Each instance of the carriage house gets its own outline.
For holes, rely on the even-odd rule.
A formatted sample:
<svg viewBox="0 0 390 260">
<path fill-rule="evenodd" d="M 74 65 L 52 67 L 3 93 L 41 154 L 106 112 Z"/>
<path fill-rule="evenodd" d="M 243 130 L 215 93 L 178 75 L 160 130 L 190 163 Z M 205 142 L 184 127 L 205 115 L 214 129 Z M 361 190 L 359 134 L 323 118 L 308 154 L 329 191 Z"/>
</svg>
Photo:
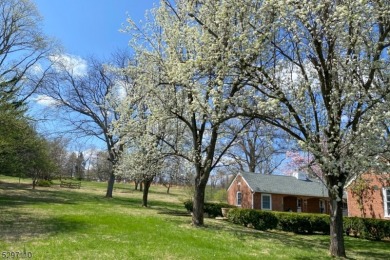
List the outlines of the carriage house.
<svg viewBox="0 0 390 260">
<path fill-rule="evenodd" d="M 305 212 L 310 213 L 329 213 L 329 203 L 328 192 L 325 186 L 318 180 L 309 179 L 303 174 L 296 173 L 292 176 L 274 175 L 268 175 L 240 172 L 233 180 L 227 190 L 228 196 L 228 203 L 234 205 L 245 208 L 280 211 Z"/>
</svg>

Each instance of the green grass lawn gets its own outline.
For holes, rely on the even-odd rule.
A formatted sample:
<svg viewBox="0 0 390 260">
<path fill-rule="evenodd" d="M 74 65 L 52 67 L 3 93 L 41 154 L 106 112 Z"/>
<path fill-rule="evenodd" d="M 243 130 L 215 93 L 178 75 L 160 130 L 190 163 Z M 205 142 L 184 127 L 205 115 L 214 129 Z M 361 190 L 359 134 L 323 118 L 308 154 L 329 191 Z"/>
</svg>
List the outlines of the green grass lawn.
<svg viewBox="0 0 390 260">
<path fill-rule="evenodd" d="M 116 186 L 113 200 L 104 198 L 106 184 L 102 183 L 82 182 L 81 189 L 65 189 L 56 184 L 49 188 L 38 187 L 32 191 L 29 179 L 21 180 L 0 175 L 0 252 L 31 252 L 34 259 L 328 259 L 329 236 L 316 235 L 306 236 L 276 231 L 262 232 L 231 224 L 225 221 L 210 219 L 205 219 L 205 227 L 199 228 L 191 226 L 191 218 L 186 213 L 182 202 L 188 198 L 188 192 L 182 188 L 171 188 L 171 193 L 167 195 L 164 187 L 152 186 L 150 193 L 150 208 L 140 207 L 142 194 L 138 191 L 134 191 L 132 185 L 120 184 Z M 346 237 L 347 255 L 352 259 L 390 259 L 390 242 L 376 242 Z"/>
</svg>

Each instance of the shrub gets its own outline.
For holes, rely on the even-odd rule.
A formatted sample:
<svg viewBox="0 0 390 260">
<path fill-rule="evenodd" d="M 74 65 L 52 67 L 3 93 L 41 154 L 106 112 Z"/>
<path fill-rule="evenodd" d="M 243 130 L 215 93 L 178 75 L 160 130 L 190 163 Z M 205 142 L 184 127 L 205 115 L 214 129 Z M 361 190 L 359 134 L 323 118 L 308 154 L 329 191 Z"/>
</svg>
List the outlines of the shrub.
<svg viewBox="0 0 390 260">
<path fill-rule="evenodd" d="M 357 237 L 359 233 L 359 231 L 363 229 L 362 222 L 361 220 L 360 222 L 360 218 L 356 217 L 343 217 L 343 226 L 346 233 L 346 234 L 350 236 L 351 235 Z"/>
<path fill-rule="evenodd" d="M 52 181 L 46 180 L 38 180 L 36 185 L 42 187 L 49 187 L 53 184 Z"/>
<path fill-rule="evenodd" d="M 290 212 L 275 212 L 274 214 L 276 215 L 279 221 L 279 225 L 278 226 L 281 230 L 289 232 L 300 233 L 304 233 L 307 229 L 309 233 L 311 230 L 309 227 L 309 223 L 308 219 L 304 218 L 303 218 L 296 213 Z"/>
<path fill-rule="evenodd" d="M 378 219 L 363 218 L 355 217 L 344 217 L 344 228 L 346 231 L 347 235 L 351 235 L 365 239 L 374 240 L 381 240 L 386 237 L 390 239 L 390 221 L 386 220 Z"/>
<path fill-rule="evenodd" d="M 251 226 L 258 230 L 264 230 L 277 228 L 287 232 L 302 233 L 306 233 L 311 234 L 315 232 L 320 232 L 324 234 L 329 234 L 330 230 L 330 219 L 329 215 L 323 214 L 318 214 L 286 212 L 265 211 L 250 209 L 233 208 L 228 213 L 228 220 L 233 223 L 247 226 Z M 351 235 L 365 239 L 374 240 L 381 240 L 385 238 L 390 238 L 390 220 L 353 217 L 343 217 L 343 224 L 347 235 Z"/>
<path fill-rule="evenodd" d="M 232 206 L 228 204 L 224 203 L 205 203 L 204 206 L 204 212 L 209 214 L 210 217 L 213 217 L 222 216 L 222 212 L 221 208 L 231 208 Z"/>
<path fill-rule="evenodd" d="M 312 227 L 312 231 L 315 232 L 320 232 L 324 234 L 329 234 L 330 232 L 330 219 L 329 215 L 325 214 L 311 214 L 310 218 L 310 222 Z"/>
<path fill-rule="evenodd" d="M 246 226 L 251 226 L 258 230 L 263 230 L 274 229 L 277 227 L 278 221 L 277 217 L 271 212 L 251 209 L 244 209 L 236 208 L 228 211 L 228 220 L 236 224 L 240 224 Z"/>
<path fill-rule="evenodd" d="M 192 200 L 188 200 L 184 202 L 184 206 L 187 210 L 188 212 L 192 212 L 193 210 L 193 202 Z"/>
<path fill-rule="evenodd" d="M 211 217 L 215 217 L 222 216 L 222 213 L 221 208 L 235 208 L 235 206 L 224 203 L 204 203 L 204 213 L 208 214 L 210 218 Z M 184 202 L 184 205 L 187 210 L 187 211 L 192 212 L 193 210 L 193 202 L 192 200 L 188 200 Z"/>
<path fill-rule="evenodd" d="M 298 233 L 306 233 L 311 234 L 315 232 L 320 232 L 325 234 L 329 234 L 330 230 L 330 223 L 329 216 L 324 214 L 297 213 L 291 212 L 273 212 L 278 219 L 279 223 L 278 228 L 284 231 Z"/>
</svg>

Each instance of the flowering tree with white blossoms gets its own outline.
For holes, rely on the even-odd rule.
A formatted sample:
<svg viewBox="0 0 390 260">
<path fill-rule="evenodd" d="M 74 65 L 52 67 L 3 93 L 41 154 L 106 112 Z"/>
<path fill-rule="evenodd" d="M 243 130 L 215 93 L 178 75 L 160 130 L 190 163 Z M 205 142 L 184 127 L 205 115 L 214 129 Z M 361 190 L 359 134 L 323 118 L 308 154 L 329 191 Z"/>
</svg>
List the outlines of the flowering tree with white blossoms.
<svg viewBox="0 0 390 260">
<path fill-rule="evenodd" d="M 223 136 L 221 128 L 225 122 L 239 115 L 251 118 L 255 117 L 283 130 L 298 141 L 303 150 L 310 152 L 321 171 L 329 192 L 331 203 L 330 253 L 334 256 L 345 256 L 342 219 L 342 199 L 344 185 L 353 175 L 370 168 L 380 161 L 369 158 L 381 152 L 384 143 L 379 139 L 386 135 L 384 129 L 376 126 L 385 115 L 383 106 L 388 104 L 389 87 L 390 5 L 388 0 L 341 1 L 337 0 L 270 0 L 266 1 L 244 0 L 240 1 L 230 0 L 177 1 L 174 8 L 168 0 L 164 0 L 155 12 L 154 30 L 140 31 L 132 22 L 129 31 L 136 31 L 132 37 L 138 44 L 135 48 L 138 55 L 138 82 L 153 92 L 159 109 L 151 113 L 157 117 L 174 118 L 187 127 L 192 154 L 177 153 L 193 161 L 196 171 L 193 224 L 203 225 L 202 209 L 204 198 L 204 189 L 210 173 L 220 158 L 215 154 L 222 156 L 234 139 Z"/>
<path fill-rule="evenodd" d="M 164 159 L 161 152 L 159 149 L 161 148 L 155 135 L 145 132 L 139 135 L 130 142 L 126 142 L 126 146 L 128 147 L 121 157 L 120 162 L 117 167 L 117 173 L 123 176 L 131 176 L 132 178 L 136 178 L 143 182 L 144 185 L 143 190 L 143 194 L 142 207 L 148 207 L 148 195 L 150 186 L 156 176 L 161 172 L 164 165 Z"/>
<path fill-rule="evenodd" d="M 306 1 L 275 0 L 264 2 L 258 12 L 269 13 L 270 25 L 268 32 L 263 31 L 250 21 L 247 22 L 259 36 L 257 41 L 269 46 L 270 57 L 247 62 L 247 73 L 250 80 L 249 84 L 257 90 L 257 115 L 273 125 L 282 128 L 299 141 L 300 145 L 314 156 L 315 163 L 320 169 L 329 192 L 331 208 L 331 234 L 330 253 L 334 256 L 345 256 L 342 219 L 342 200 L 344 184 L 353 176 L 372 167 L 378 162 L 374 158 L 384 146 L 380 139 L 385 133 L 382 128 L 378 128 L 377 122 L 384 116 L 383 106 L 388 104 L 389 87 L 390 6 L 388 1 L 336 1 L 328 0 Z"/>
<path fill-rule="evenodd" d="M 156 101 L 155 93 L 144 80 L 146 75 L 145 75 L 140 63 L 136 62 L 134 66 L 130 65 L 126 74 L 131 78 L 131 84 L 124 86 L 123 92 L 127 94 L 119 100 L 115 99 L 115 93 L 112 93 L 110 98 L 111 102 L 115 102 L 115 107 L 121 116 L 114 121 L 113 128 L 113 134 L 117 136 L 121 136 L 120 141 L 124 152 L 121 154 L 119 164 L 115 166 L 117 174 L 135 179 L 144 184 L 142 206 L 148 207 L 148 194 L 150 186 L 156 176 L 161 173 L 170 155 L 169 148 L 166 144 L 170 142 L 175 143 L 171 140 L 180 136 L 177 125 L 171 124 L 164 114 L 159 113 L 159 105 Z"/>
<path fill-rule="evenodd" d="M 180 2 L 175 9 L 168 1 L 162 1 L 161 7 L 152 11 L 152 19 L 144 28 L 140 28 L 130 20 L 127 31 L 132 34 L 133 40 L 132 45 L 136 55 L 136 64 L 128 68 L 127 73 L 134 82 L 134 87 L 139 89 L 138 94 L 127 98 L 123 103 L 121 114 L 123 118 L 118 121 L 117 128 L 121 136 L 126 135 L 131 136 L 134 132 L 130 127 L 126 127 L 126 122 L 132 122 L 134 109 L 126 104 L 131 104 L 133 99 L 142 98 L 147 104 L 148 115 L 147 120 L 154 123 L 164 121 L 170 128 L 164 137 L 159 137 L 163 142 L 165 156 L 178 156 L 192 163 L 195 170 L 194 198 L 193 217 L 192 221 L 195 226 L 203 225 L 203 209 L 206 186 L 211 172 L 216 166 L 236 138 L 238 133 L 244 128 L 245 124 L 235 133 L 226 131 L 224 124 L 236 116 L 238 112 L 230 108 L 230 100 L 243 93 L 246 82 L 241 78 L 242 72 L 237 68 L 231 69 L 219 63 L 219 59 L 222 63 L 235 62 L 226 55 L 214 56 L 213 51 L 203 47 L 203 43 L 211 40 L 209 34 L 204 32 L 187 12 L 186 2 Z M 219 48 L 226 44 L 226 38 L 213 47 Z"/>
</svg>

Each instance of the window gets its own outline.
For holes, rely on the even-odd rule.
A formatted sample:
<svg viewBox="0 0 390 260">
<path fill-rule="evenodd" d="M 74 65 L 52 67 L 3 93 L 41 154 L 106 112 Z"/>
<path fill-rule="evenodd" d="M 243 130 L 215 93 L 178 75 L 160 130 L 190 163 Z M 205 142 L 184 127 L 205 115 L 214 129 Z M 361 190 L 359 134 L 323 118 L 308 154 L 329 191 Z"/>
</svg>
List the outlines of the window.
<svg viewBox="0 0 390 260">
<path fill-rule="evenodd" d="M 303 199 L 299 198 L 297 200 L 297 207 L 300 208 L 302 207 L 302 200 Z"/>
<path fill-rule="evenodd" d="M 236 204 L 237 206 L 241 206 L 242 198 L 242 193 L 241 192 L 237 192 L 236 197 Z"/>
<path fill-rule="evenodd" d="M 302 199 L 301 198 L 297 198 L 297 212 L 302 212 Z"/>
<path fill-rule="evenodd" d="M 385 217 L 390 217 L 390 188 L 384 188 L 383 190 L 384 206 L 384 212 Z"/>
<path fill-rule="evenodd" d="M 325 211 L 325 205 L 324 200 L 319 200 L 320 213 L 324 213 Z"/>
<path fill-rule="evenodd" d="M 272 209 L 272 205 L 271 196 L 270 194 L 262 194 L 261 197 L 261 209 L 267 210 L 271 210 Z"/>
</svg>

